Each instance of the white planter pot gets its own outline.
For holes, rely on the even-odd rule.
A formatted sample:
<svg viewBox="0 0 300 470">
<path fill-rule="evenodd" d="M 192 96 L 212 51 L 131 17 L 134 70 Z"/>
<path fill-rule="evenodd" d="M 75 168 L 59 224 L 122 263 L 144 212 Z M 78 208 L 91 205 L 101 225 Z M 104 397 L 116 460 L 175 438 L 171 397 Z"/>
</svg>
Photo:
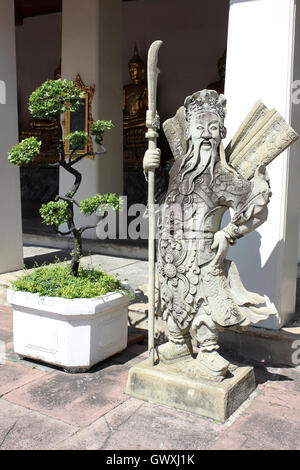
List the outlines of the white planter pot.
<svg viewBox="0 0 300 470">
<path fill-rule="evenodd" d="M 9 289 L 7 293 L 7 300 L 13 307 L 14 350 L 19 355 L 59 366 L 70 372 L 81 372 L 89 369 L 97 363 L 127 348 L 128 330 L 128 306 L 130 302 L 130 297 L 117 293 L 112 293 L 93 299 L 66 299 L 54 297 L 41 297 L 37 294 L 17 291 Z"/>
</svg>

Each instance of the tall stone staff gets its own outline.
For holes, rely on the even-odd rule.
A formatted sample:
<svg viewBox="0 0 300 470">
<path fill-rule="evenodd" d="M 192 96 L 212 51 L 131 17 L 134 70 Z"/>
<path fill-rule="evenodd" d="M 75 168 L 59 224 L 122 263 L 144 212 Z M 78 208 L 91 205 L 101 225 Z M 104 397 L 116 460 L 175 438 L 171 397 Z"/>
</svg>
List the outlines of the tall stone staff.
<svg viewBox="0 0 300 470">
<path fill-rule="evenodd" d="M 153 366 L 155 361 L 154 352 L 154 319 L 155 297 L 155 210 L 154 206 L 155 202 L 154 198 L 155 168 L 148 170 L 148 202 L 149 224 L 149 236 L 148 241 L 149 245 L 148 258 L 148 267 L 149 271 L 148 292 L 149 307 L 148 322 L 148 347 L 151 361 Z M 158 56 L 158 51 L 163 41 L 157 40 L 150 46 L 148 54 L 148 108 L 146 116 L 146 125 L 148 129 L 146 136 L 148 140 L 148 150 L 156 150 L 158 133 L 157 132 L 160 126 L 160 120 L 157 111 L 157 82 L 159 71 L 157 66 Z"/>
</svg>

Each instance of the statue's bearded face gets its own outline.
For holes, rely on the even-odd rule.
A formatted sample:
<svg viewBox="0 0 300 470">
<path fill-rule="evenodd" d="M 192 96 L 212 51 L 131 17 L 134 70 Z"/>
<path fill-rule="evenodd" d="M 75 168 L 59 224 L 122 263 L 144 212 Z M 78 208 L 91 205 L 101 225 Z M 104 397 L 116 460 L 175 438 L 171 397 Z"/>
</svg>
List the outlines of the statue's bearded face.
<svg viewBox="0 0 300 470">
<path fill-rule="evenodd" d="M 192 115 L 190 121 L 188 138 L 191 139 L 193 153 L 191 158 L 189 153 L 183 160 L 180 168 L 184 170 L 181 175 L 182 180 L 186 174 L 190 174 L 191 182 L 197 176 L 202 173 L 211 161 L 211 167 L 212 179 L 213 177 L 213 170 L 215 162 L 218 160 L 218 151 L 221 140 L 221 136 L 220 119 L 218 115 L 211 112 L 202 112 L 193 114 Z"/>
<path fill-rule="evenodd" d="M 183 181 L 188 176 L 190 182 L 187 190 L 190 190 L 194 180 L 209 167 L 211 176 L 211 182 L 213 182 L 215 165 L 220 159 L 222 162 L 222 157 L 224 150 L 221 144 L 221 140 L 226 137 L 226 130 L 223 123 L 226 114 L 224 106 L 225 102 L 224 97 L 219 97 L 219 101 L 214 108 L 206 109 L 202 105 L 200 110 L 196 101 L 192 101 L 194 96 L 204 94 L 200 92 L 190 97 L 186 98 L 185 103 L 187 124 L 185 132 L 185 136 L 188 146 L 187 152 L 183 158 L 180 167 L 180 180 Z M 217 102 L 217 93 L 210 90 L 204 90 L 205 95 L 212 93 L 214 102 Z"/>
<path fill-rule="evenodd" d="M 203 150 L 208 150 L 212 148 L 213 144 L 218 147 L 221 141 L 220 128 L 220 120 L 219 116 L 211 112 L 203 113 L 193 114 L 190 122 L 190 137 L 194 146 L 198 146 L 199 143 Z"/>
</svg>

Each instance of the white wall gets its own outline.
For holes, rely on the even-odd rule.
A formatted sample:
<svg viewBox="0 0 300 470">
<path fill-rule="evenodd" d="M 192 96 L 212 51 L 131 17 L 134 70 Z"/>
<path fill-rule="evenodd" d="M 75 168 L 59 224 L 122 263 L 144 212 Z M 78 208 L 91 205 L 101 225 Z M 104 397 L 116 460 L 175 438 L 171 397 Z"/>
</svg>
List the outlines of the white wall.
<svg viewBox="0 0 300 470">
<path fill-rule="evenodd" d="M 0 81 L 5 84 L 5 91 L 0 104 L 0 222 L 0 273 L 21 269 L 23 262 L 20 194 L 19 170 L 7 161 L 7 153 L 10 148 L 18 142 L 17 111 L 17 94 L 16 71 L 15 44 L 15 35 L 14 4 L 14 0 L 1 0 L 0 29 Z"/>
<path fill-rule="evenodd" d="M 299 60 L 300 2 L 297 0 L 297 18 L 295 12 L 295 0 L 231 0 L 229 23 L 227 65 L 227 77 L 225 91 L 228 102 L 228 116 L 226 121 L 230 139 L 255 102 L 260 99 L 270 108 L 276 108 L 289 123 L 300 133 L 300 117 L 298 107 L 292 107 L 291 98 L 291 86 L 294 78 L 300 78 Z M 281 326 L 294 314 L 295 304 L 299 219 L 299 208 L 300 142 L 298 141 L 290 150 L 283 153 L 268 166 L 273 195 L 269 207 L 269 219 L 259 229 L 239 241 L 230 254 L 237 263 L 243 280 L 247 288 L 268 296 L 279 310 Z M 295 41 L 295 22 L 297 32 Z"/>
<path fill-rule="evenodd" d="M 293 231 L 298 231 L 298 237 L 294 244 L 298 241 L 298 263 L 300 263 L 300 189 L 299 185 L 300 173 L 300 141 L 298 140 L 291 150 L 291 163 L 290 174 L 293 175 L 293 183 L 290 187 L 290 194 L 289 199 L 295 201 L 290 206 L 292 221 L 294 225 Z M 293 76 L 293 81 L 298 81 L 297 90 L 299 90 L 300 70 L 300 1 L 296 0 L 295 29 L 294 58 L 293 67 L 294 65 Z M 292 125 L 300 137 L 300 103 L 296 104 L 292 104 L 291 115 L 291 121 Z M 299 101 L 299 91 L 297 91 L 297 97 Z"/>
</svg>

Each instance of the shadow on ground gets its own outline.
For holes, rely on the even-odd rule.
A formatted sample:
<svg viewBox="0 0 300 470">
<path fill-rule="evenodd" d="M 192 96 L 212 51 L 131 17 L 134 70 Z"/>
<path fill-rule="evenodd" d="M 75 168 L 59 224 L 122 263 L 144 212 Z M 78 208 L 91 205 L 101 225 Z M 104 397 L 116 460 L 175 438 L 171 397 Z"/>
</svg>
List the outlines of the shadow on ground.
<svg viewBox="0 0 300 470">
<path fill-rule="evenodd" d="M 31 269 L 37 266 L 40 266 L 46 264 L 50 264 L 55 262 L 59 259 L 60 261 L 71 260 L 72 257 L 69 249 L 64 250 L 60 249 L 57 249 L 52 252 L 38 255 L 36 254 L 33 256 L 25 257 L 24 260 L 24 265 L 27 269 Z"/>
</svg>

